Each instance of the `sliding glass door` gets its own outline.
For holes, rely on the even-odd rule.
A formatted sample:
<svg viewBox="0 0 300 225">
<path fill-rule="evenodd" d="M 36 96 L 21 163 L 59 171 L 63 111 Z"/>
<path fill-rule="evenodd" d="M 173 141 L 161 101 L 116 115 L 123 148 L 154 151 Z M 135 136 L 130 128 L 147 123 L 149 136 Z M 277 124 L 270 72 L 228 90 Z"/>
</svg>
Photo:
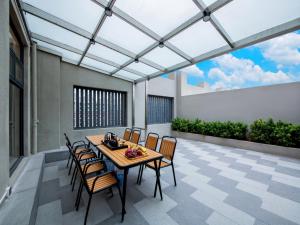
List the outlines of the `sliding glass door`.
<svg viewBox="0 0 300 225">
<path fill-rule="evenodd" d="M 9 153 L 10 173 L 12 173 L 23 155 L 23 81 L 23 49 L 20 43 L 21 43 L 17 37 L 15 32 L 10 28 L 10 74 L 9 97 L 9 138 L 10 142 Z"/>
</svg>

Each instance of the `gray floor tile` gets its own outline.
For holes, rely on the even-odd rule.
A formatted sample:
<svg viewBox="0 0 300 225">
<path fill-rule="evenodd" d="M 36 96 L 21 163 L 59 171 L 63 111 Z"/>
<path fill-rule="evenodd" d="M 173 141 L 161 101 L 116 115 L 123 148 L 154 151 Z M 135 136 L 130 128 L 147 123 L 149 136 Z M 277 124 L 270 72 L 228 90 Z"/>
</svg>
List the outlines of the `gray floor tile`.
<svg viewBox="0 0 300 225">
<path fill-rule="evenodd" d="M 248 171 L 246 177 L 265 184 L 269 185 L 270 181 L 271 183 L 272 176 L 268 174 L 266 174 L 262 172 L 262 173 L 256 171 L 250 170 L 252 171 Z"/>
<path fill-rule="evenodd" d="M 61 207 L 60 200 L 56 200 L 41 206 L 38 209 L 38 211 L 35 225 L 62 225 L 63 220 L 62 219 L 62 212 Z"/>
<path fill-rule="evenodd" d="M 300 204 L 300 189 L 295 187 L 284 184 L 278 182 L 272 181 L 269 186 L 268 191 L 275 194 L 288 199 L 299 202 Z"/>
</svg>

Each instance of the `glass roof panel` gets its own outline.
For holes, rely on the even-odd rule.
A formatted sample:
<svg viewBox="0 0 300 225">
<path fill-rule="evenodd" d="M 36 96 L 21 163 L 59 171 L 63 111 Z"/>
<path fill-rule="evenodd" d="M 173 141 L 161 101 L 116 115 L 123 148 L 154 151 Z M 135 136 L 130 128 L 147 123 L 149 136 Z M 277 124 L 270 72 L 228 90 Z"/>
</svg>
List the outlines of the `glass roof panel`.
<svg viewBox="0 0 300 225">
<path fill-rule="evenodd" d="M 190 18 L 199 12 L 199 10 L 192 0 L 162 0 L 125 0 L 127 1 L 122 0 L 120 1 L 116 1 L 115 6 L 117 7 L 141 23 L 159 35 L 163 36 L 170 32 Z"/>
<path fill-rule="evenodd" d="M 134 80 L 141 78 L 141 76 L 134 74 L 125 70 L 121 70 L 114 75 L 118 75 L 129 79 Z"/>
<path fill-rule="evenodd" d="M 203 0 L 203 1 L 206 6 L 209 6 L 218 0 Z"/>
<path fill-rule="evenodd" d="M 38 45 L 58 52 L 62 54 L 62 58 L 64 59 L 68 59 L 77 63 L 79 62 L 81 55 L 78 54 L 64 49 L 53 45 L 49 44 L 48 43 L 37 40 L 34 39 L 35 43 L 36 41 Z"/>
<path fill-rule="evenodd" d="M 82 64 L 84 64 L 88 66 L 93 67 L 97 69 L 98 69 L 109 72 L 109 73 L 115 70 L 116 68 L 107 64 L 91 59 L 87 57 L 84 57 L 83 61 L 82 59 Z"/>
<path fill-rule="evenodd" d="M 162 66 L 166 68 L 175 65 L 184 61 L 186 60 L 166 47 L 160 48 L 161 47 L 157 47 L 143 57 L 144 58 L 154 62 L 157 64 Z"/>
<path fill-rule="evenodd" d="M 26 15 L 26 19 L 28 23 L 30 31 L 54 40 L 71 46 L 79 49 L 83 51 L 88 43 L 88 39 L 82 37 L 69 31 L 58 26 L 52 24 L 46 21 L 34 16 L 27 13 Z"/>
<path fill-rule="evenodd" d="M 113 16 L 107 18 L 105 21 L 98 34 L 98 36 L 124 48 L 136 54 L 140 53 L 141 51 L 145 49 L 149 46 L 154 43 L 154 40 L 135 28 L 117 17 L 113 15 Z"/>
<path fill-rule="evenodd" d="M 130 58 L 126 56 L 111 49 L 96 43 L 95 45 L 91 45 L 88 52 L 102 58 L 109 60 L 118 64 L 121 65 L 128 61 Z"/>
<path fill-rule="evenodd" d="M 180 49 L 191 57 L 195 57 L 203 54 L 213 50 L 220 47 L 224 46 L 227 44 L 220 34 L 216 30 L 211 24 L 210 22 L 204 22 L 201 20 L 187 29 L 177 35 L 168 41 Z"/>
<path fill-rule="evenodd" d="M 149 75 L 158 71 L 158 70 L 145 64 L 141 62 L 135 63 L 137 62 L 134 62 L 129 65 L 126 67 L 134 70 L 135 70 L 144 74 Z"/>
<path fill-rule="evenodd" d="M 258 0 L 236 0 L 231 2 L 224 7 L 216 11 L 214 14 L 220 23 L 234 41 L 237 41 L 270 28 L 284 23 L 300 17 L 300 0 L 287 0 L 283 1 L 265 0 L 264 1 Z"/>
<path fill-rule="evenodd" d="M 97 5 L 91 1 L 83 0 L 25 0 L 23 1 L 51 14 L 84 29 L 90 32 L 93 32 L 101 16 L 104 11 L 103 8 Z"/>
</svg>

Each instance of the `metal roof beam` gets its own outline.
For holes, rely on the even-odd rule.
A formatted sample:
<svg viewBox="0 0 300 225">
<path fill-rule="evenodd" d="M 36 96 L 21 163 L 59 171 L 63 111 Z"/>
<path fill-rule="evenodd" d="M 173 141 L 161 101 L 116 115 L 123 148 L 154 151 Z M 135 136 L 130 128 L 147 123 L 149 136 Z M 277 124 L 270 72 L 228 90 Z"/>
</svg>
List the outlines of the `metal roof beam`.
<svg viewBox="0 0 300 225">
<path fill-rule="evenodd" d="M 105 21 L 107 17 L 106 13 L 104 10 L 103 14 L 98 22 L 98 23 L 94 31 L 90 40 L 82 54 L 80 59 L 78 63 L 78 65 L 80 65 L 83 59 L 87 53 L 93 41 L 95 41 L 95 37 L 96 37 L 98 33 Z M 108 5 L 108 7 L 110 10 L 113 6 L 116 0 L 111 0 Z"/>
<path fill-rule="evenodd" d="M 48 13 L 29 4 L 22 2 L 21 1 L 22 10 L 37 17 L 51 23 L 56 25 L 67 30 L 77 34 L 85 38 L 90 39 L 92 36 L 93 35 L 89 32 L 83 29 L 57 17 Z"/>
<path fill-rule="evenodd" d="M 227 4 L 233 0 L 226 0 L 228 1 L 222 0 L 220 0 L 215 3 L 220 3 L 215 5 L 215 8 L 210 9 L 212 10 L 211 12 L 209 8 L 211 7 L 211 6 L 207 8 L 211 14 L 210 15 L 210 22 L 214 27 L 217 31 L 227 43 L 231 48 L 234 48 L 233 43 L 232 45 L 233 41 L 231 38 L 222 26 L 217 19 L 212 13 L 215 11 L 216 11 L 216 7 L 219 9 L 223 4 Z M 202 13 L 205 9 L 205 5 L 203 1 L 201 0 L 193 0 L 194 2 L 201 11 Z"/>
<path fill-rule="evenodd" d="M 242 48 L 256 44 L 260 42 L 268 40 L 279 36 L 287 33 L 295 31 L 300 29 L 300 18 L 291 21 L 274 27 L 263 31 L 233 43 L 234 47 L 233 49 L 228 46 L 225 46 L 207 53 L 201 55 L 193 59 L 194 62 L 197 63 L 201 62 L 205 60 L 211 59 L 216 57 L 236 50 Z M 182 63 L 174 66 L 167 71 L 169 73 L 185 67 L 192 64 L 183 65 Z M 152 79 L 161 75 L 165 73 L 160 72 L 162 73 L 155 73 L 147 77 L 147 79 Z M 136 82 L 140 82 L 145 80 L 145 78 L 140 79 L 136 80 Z"/>
</svg>

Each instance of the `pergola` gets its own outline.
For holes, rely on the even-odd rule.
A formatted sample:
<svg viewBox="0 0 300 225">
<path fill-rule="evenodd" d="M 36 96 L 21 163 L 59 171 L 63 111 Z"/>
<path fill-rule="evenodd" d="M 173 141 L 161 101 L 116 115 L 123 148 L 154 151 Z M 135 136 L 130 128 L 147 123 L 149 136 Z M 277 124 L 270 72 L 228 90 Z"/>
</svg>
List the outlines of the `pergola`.
<svg viewBox="0 0 300 225">
<path fill-rule="evenodd" d="M 96 70 L 108 75 L 117 77 L 135 82 L 153 78 L 228 52 L 266 40 L 300 28 L 300 0 L 294 0 L 233 0 L 138 0 L 66 0 L 62 1 L 58 0 L 45 1 L 33 0 L 24 0 L 21 4 L 33 40 L 37 42 L 40 49 L 60 54 L 63 60 L 74 64 Z"/>
</svg>

